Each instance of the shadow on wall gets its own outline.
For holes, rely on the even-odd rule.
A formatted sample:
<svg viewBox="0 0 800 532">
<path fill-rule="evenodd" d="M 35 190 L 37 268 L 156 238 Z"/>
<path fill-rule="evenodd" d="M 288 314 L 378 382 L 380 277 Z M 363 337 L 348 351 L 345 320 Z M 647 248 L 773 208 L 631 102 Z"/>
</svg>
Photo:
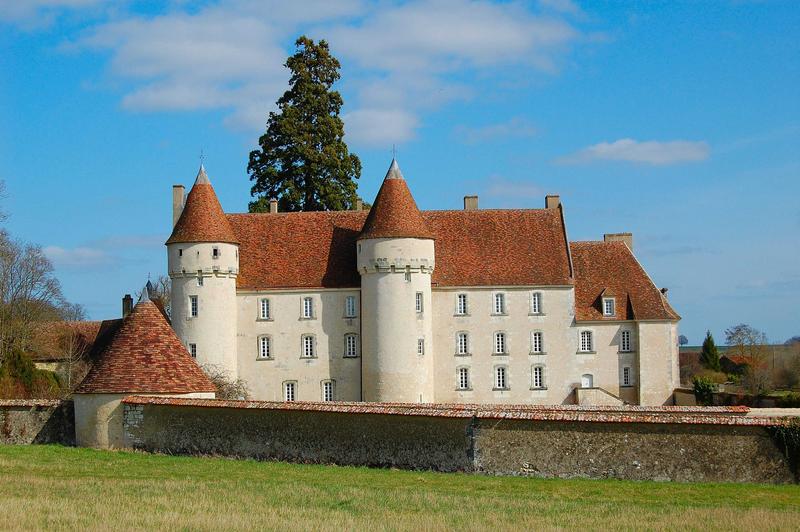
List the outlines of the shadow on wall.
<svg viewBox="0 0 800 532">
<path fill-rule="evenodd" d="M 74 409 L 72 401 L 46 400 L 0 400 L 0 444 L 57 444 L 75 446 Z"/>
</svg>

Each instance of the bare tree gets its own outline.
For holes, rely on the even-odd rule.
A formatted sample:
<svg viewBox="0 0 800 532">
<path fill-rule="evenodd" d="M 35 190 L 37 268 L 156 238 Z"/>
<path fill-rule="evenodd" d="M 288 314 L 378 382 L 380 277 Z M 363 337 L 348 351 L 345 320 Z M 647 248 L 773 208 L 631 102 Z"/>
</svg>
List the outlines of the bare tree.
<svg viewBox="0 0 800 532">
<path fill-rule="evenodd" d="M 765 334 L 751 326 L 744 324 L 740 324 L 725 330 L 726 342 L 729 348 L 725 356 L 738 358 L 734 362 L 746 364 L 743 382 L 751 395 L 756 396 L 768 391 L 772 385 L 768 363 L 768 341 Z"/>
<path fill-rule="evenodd" d="M 58 348 L 61 352 L 63 364 L 63 372 L 65 383 L 65 391 L 68 395 L 81 381 L 88 371 L 90 364 L 87 359 L 91 346 L 91 341 L 79 327 L 80 322 L 85 320 L 85 311 L 81 305 L 67 303 L 61 308 L 62 321 L 54 325 L 58 328 L 56 332 L 57 336 Z"/>
<path fill-rule="evenodd" d="M 241 400 L 245 400 L 249 398 L 249 392 L 247 388 L 246 381 L 240 378 L 232 379 L 226 370 L 216 365 L 207 364 L 200 366 L 217 388 L 216 395 L 216 399 Z"/>
</svg>

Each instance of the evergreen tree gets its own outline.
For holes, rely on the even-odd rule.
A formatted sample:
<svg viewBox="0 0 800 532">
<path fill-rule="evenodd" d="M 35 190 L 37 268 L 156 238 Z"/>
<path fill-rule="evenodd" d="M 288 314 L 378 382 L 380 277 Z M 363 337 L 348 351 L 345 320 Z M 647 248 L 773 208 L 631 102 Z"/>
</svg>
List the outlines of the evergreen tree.
<svg viewBox="0 0 800 532">
<path fill-rule="evenodd" d="M 278 112 L 270 112 L 266 132 L 259 140 L 260 149 L 250 152 L 248 173 L 253 184 L 250 195 L 257 199 L 249 203 L 250 212 L 267 212 L 269 199 L 277 198 L 281 211 L 340 210 L 353 208 L 357 200 L 355 180 L 360 177 L 361 165 L 359 158 L 349 152 L 344 139 L 344 128 L 339 113 L 343 103 L 341 95 L 330 88 L 340 77 L 338 60 L 330 54 L 328 43 L 322 40 L 317 43 L 302 35 L 295 43 L 297 50 L 284 64 L 291 70 L 290 87 L 277 102 Z"/>
<path fill-rule="evenodd" d="M 703 342 L 700 357 L 701 364 L 708 369 L 716 371 L 720 371 L 720 357 L 712 335 L 708 330 L 706 337 Z"/>
</svg>

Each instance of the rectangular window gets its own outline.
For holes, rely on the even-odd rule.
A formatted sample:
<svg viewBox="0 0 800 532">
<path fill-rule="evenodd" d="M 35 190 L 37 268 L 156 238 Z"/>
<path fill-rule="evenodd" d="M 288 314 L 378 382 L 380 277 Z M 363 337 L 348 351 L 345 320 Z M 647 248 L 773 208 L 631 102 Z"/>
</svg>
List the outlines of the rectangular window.
<svg viewBox="0 0 800 532">
<path fill-rule="evenodd" d="M 494 294 L 494 314 L 505 314 L 506 312 L 505 294 L 501 293 Z"/>
<path fill-rule="evenodd" d="M 507 389 L 507 379 L 506 368 L 502 366 L 495 368 L 495 389 Z"/>
<path fill-rule="evenodd" d="M 314 317 L 313 298 L 311 297 L 304 297 L 303 300 L 303 315 L 302 313 L 303 318 L 310 319 Z"/>
<path fill-rule="evenodd" d="M 630 386 L 631 384 L 631 368 L 627 366 L 626 366 L 624 367 L 623 368 L 623 375 L 622 382 L 623 386 Z"/>
<path fill-rule="evenodd" d="M 192 358 L 196 358 L 197 356 L 197 345 L 194 343 L 190 343 L 189 345 L 188 343 L 189 348 L 189 352 Z"/>
<path fill-rule="evenodd" d="M 198 315 L 198 297 L 196 296 L 191 296 L 189 297 L 190 301 L 190 316 L 193 317 L 197 317 Z"/>
<path fill-rule="evenodd" d="M 458 294 L 456 302 L 456 315 L 466 315 L 468 311 L 467 300 L 467 294 Z"/>
<path fill-rule="evenodd" d="M 356 316 L 356 300 L 355 296 L 346 296 L 345 303 L 345 317 L 351 318 Z"/>
<path fill-rule="evenodd" d="M 204 282 L 204 279 L 202 274 L 202 270 L 199 270 L 197 274 L 197 286 L 203 286 Z"/>
<path fill-rule="evenodd" d="M 214 259 L 218 259 L 220 256 L 220 249 L 217 247 L 213 247 L 212 250 L 212 258 Z"/>
<path fill-rule="evenodd" d="M 469 369 L 463 367 L 458 369 L 457 379 L 458 389 L 465 390 L 469 389 Z"/>
<path fill-rule="evenodd" d="M 585 352 L 593 352 L 593 340 L 591 331 L 581 331 L 580 336 L 580 351 Z"/>
<path fill-rule="evenodd" d="M 532 333 L 531 340 L 531 353 L 543 353 L 543 333 L 538 331 Z"/>
<path fill-rule="evenodd" d="M 353 334 L 345 335 L 345 357 L 354 357 L 358 356 L 357 349 L 357 336 Z"/>
<path fill-rule="evenodd" d="M 284 401 L 291 402 L 296 400 L 296 382 L 284 382 Z"/>
<path fill-rule="evenodd" d="M 620 351 L 625 352 L 631 352 L 631 332 L 628 330 L 621 331 L 620 347 Z"/>
<path fill-rule="evenodd" d="M 541 293 L 537 292 L 533 292 L 531 298 L 531 314 L 542 314 L 541 307 Z"/>
<path fill-rule="evenodd" d="M 271 315 L 270 300 L 265 298 L 260 300 L 260 309 L 259 313 L 260 319 L 266 320 L 271 319 Z"/>
<path fill-rule="evenodd" d="M 259 358 L 266 359 L 271 358 L 271 351 L 270 338 L 266 336 L 259 337 Z"/>
<path fill-rule="evenodd" d="M 405 272 L 404 273 L 404 278 L 405 282 L 411 282 L 411 274 L 410 269 L 407 268 Z"/>
<path fill-rule="evenodd" d="M 424 355 L 425 349 L 424 343 L 425 344 L 424 338 L 418 338 L 417 347 L 417 354 L 420 356 Z"/>
<path fill-rule="evenodd" d="M 506 334 L 502 332 L 497 332 L 494 336 L 494 342 L 495 354 L 503 354 L 507 353 Z"/>
<path fill-rule="evenodd" d="M 532 380 L 532 388 L 544 388 L 543 373 L 543 368 L 544 367 L 540 366 L 533 367 Z"/>
<path fill-rule="evenodd" d="M 456 351 L 457 355 L 467 355 L 469 352 L 469 348 L 468 333 L 464 332 L 460 332 L 457 334 Z"/>
<path fill-rule="evenodd" d="M 416 292 L 415 297 L 415 309 L 417 313 L 422 313 L 423 311 L 423 293 L 421 292 Z"/>
<path fill-rule="evenodd" d="M 325 402 L 329 402 L 334 400 L 334 381 L 324 381 L 322 384 L 322 400 Z"/>
<path fill-rule="evenodd" d="M 315 339 L 313 335 L 302 335 L 302 357 L 307 358 L 311 358 L 315 357 Z"/>
<path fill-rule="evenodd" d="M 612 298 L 603 299 L 603 316 L 615 316 L 615 300 Z"/>
</svg>

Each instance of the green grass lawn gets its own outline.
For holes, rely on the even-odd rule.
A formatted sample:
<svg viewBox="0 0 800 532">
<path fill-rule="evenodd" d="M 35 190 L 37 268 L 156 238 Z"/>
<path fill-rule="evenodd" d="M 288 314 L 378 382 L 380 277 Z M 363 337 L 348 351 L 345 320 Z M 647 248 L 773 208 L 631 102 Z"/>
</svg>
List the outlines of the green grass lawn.
<svg viewBox="0 0 800 532">
<path fill-rule="evenodd" d="M 249 529 L 404 529 L 542 529 L 565 528 L 683 529 L 800 530 L 800 485 L 779 486 L 746 484 L 688 484 L 585 480 L 547 480 L 276 463 L 207 458 L 177 457 L 44 446 L 0 446 L 0 529 L 144 530 Z"/>
</svg>

